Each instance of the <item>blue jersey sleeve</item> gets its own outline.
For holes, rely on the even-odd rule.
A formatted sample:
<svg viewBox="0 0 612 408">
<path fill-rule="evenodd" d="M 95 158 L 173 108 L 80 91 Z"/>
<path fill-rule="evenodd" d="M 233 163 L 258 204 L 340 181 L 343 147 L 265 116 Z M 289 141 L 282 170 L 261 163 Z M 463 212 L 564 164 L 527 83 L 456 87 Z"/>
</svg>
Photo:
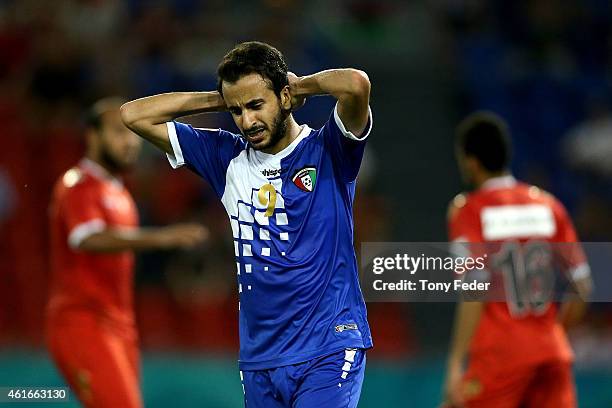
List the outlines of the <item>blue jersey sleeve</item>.
<svg viewBox="0 0 612 408">
<path fill-rule="evenodd" d="M 167 122 L 168 133 L 172 148 L 174 154 L 166 154 L 173 169 L 184 165 L 208 181 L 218 196 L 222 198 L 225 188 L 226 174 L 230 161 L 240 154 L 245 148 L 245 143 L 240 136 L 220 129 L 202 129 L 178 122 Z"/>
<path fill-rule="evenodd" d="M 322 130 L 326 145 L 332 157 L 335 167 L 337 168 L 345 182 L 351 182 L 356 179 L 364 153 L 366 139 L 369 135 L 372 127 L 372 116 L 371 109 L 368 107 L 368 122 L 365 130 L 359 138 L 346 129 L 338 114 L 336 105 L 332 114 Z"/>
</svg>

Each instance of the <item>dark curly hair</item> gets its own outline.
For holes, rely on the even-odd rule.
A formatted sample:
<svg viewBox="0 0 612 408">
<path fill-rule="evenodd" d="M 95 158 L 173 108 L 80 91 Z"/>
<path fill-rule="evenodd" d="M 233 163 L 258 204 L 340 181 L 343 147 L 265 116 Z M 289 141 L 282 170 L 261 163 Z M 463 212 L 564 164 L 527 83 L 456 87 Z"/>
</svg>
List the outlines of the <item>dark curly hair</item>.
<svg viewBox="0 0 612 408">
<path fill-rule="evenodd" d="M 270 45 L 263 42 L 252 41 L 240 43 L 225 55 L 218 67 L 217 72 L 218 76 L 217 89 L 222 96 L 222 85 L 224 81 L 231 83 L 235 83 L 242 77 L 252 73 L 256 73 L 262 76 L 269 84 L 277 96 L 280 96 L 280 92 L 288 83 L 287 75 L 288 67 L 281 52 Z"/>
</svg>

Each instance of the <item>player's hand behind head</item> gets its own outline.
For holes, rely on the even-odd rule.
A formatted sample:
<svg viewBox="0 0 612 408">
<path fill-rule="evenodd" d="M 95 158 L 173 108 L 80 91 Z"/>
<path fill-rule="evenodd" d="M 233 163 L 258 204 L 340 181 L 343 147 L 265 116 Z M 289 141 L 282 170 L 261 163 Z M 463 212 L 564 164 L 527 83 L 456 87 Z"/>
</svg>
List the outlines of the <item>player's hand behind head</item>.
<svg viewBox="0 0 612 408">
<path fill-rule="evenodd" d="M 184 223 L 180 224 L 176 224 L 165 227 L 160 230 L 161 246 L 164 248 L 192 248 L 204 242 L 209 237 L 209 231 L 205 226 L 194 223 Z"/>
<path fill-rule="evenodd" d="M 305 104 L 306 98 L 305 96 L 301 96 L 297 95 L 297 86 L 300 80 L 298 76 L 292 72 L 288 72 L 287 75 L 291 97 L 291 111 L 295 111 L 300 108 Z"/>
</svg>

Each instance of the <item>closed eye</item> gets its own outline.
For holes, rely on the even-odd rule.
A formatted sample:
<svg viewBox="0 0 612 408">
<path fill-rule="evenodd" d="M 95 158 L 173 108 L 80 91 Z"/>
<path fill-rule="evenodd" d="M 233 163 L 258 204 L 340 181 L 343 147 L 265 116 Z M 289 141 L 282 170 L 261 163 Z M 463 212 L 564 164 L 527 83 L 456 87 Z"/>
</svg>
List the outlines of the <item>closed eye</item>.
<svg viewBox="0 0 612 408">
<path fill-rule="evenodd" d="M 248 109 L 254 110 L 258 110 L 261 109 L 264 103 L 264 100 L 262 99 L 258 99 L 250 101 L 245 105 Z"/>
<path fill-rule="evenodd" d="M 248 102 L 244 105 L 246 109 L 251 110 L 259 110 L 262 108 L 265 101 L 262 99 L 255 99 Z M 239 107 L 235 106 L 227 108 L 232 115 L 238 116 L 241 115 L 242 111 L 243 110 Z"/>
</svg>

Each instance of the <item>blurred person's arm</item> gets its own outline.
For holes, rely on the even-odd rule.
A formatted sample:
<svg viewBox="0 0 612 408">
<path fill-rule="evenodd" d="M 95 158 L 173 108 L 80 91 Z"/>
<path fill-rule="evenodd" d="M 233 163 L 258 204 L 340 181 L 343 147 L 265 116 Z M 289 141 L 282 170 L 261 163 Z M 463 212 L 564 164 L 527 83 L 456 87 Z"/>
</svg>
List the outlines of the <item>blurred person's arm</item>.
<svg viewBox="0 0 612 408">
<path fill-rule="evenodd" d="M 371 85 L 367 73 L 354 69 L 333 69 L 323 71 L 310 75 L 299 77 L 292 73 L 288 74 L 289 85 L 292 98 L 292 106 L 297 107 L 302 105 L 306 97 L 316 95 L 330 95 L 338 100 L 337 111 L 340 118 L 346 129 L 358 137 L 363 134 L 368 124 L 369 112 L 369 101 Z"/>
<path fill-rule="evenodd" d="M 463 404 L 462 381 L 464 370 L 464 363 L 473 335 L 480 320 L 483 308 L 483 302 L 459 302 L 457 306 L 452 337 L 451 339 L 450 352 L 447 364 L 447 370 L 444 388 L 445 399 L 448 404 L 453 407 L 461 407 Z"/>
<path fill-rule="evenodd" d="M 559 322 L 567 329 L 578 324 L 585 314 L 588 307 L 588 303 L 592 290 L 592 282 L 591 273 L 587 258 L 580 242 L 572 221 L 566 209 L 558 200 L 553 201 L 553 209 L 558 227 L 557 235 L 555 241 L 564 244 L 557 244 L 556 252 L 562 262 L 562 266 L 566 271 L 567 278 L 572 286 L 573 293 L 569 293 L 562 303 L 559 310 L 558 317 Z"/>
<path fill-rule="evenodd" d="M 172 154 L 173 152 L 168 133 L 166 123 L 183 116 L 211 112 L 217 112 L 226 110 L 225 102 L 217 91 L 209 92 L 177 92 L 161 94 L 138 99 L 127 103 L 121 106 L 121 117 L 126 126 L 136 133 L 167 153 Z"/>
<path fill-rule="evenodd" d="M 165 227 L 155 228 L 133 228 L 128 229 L 114 228 L 107 228 L 86 236 L 79 240 L 70 242 L 72 248 L 80 251 L 108 253 L 130 250 L 147 250 L 181 248 L 190 248 L 199 244 L 205 240 L 208 234 L 206 228 L 198 224 L 176 224 Z"/>
<path fill-rule="evenodd" d="M 589 273 L 579 278 L 573 279 L 572 284 L 575 292 L 563 301 L 559 309 L 558 319 L 565 329 L 569 329 L 578 324 L 585 314 L 588 307 L 588 303 L 592 290 L 592 280 Z M 589 267 L 585 264 L 580 267 L 582 268 Z"/>
<path fill-rule="evenodd" d="M 483 302 L 459 302 L 456 309 L 447 365 L 446 377 L 444 384 L 444 407 L 463 407 L 463 389 L 462 389 L 465 361 L 473 337 L 480 320 L 484 306 Z M 466 195 L 458 194 L 449 204 L 447 213 L 448 233 L 450 241 L 461 243 L 480 242 L 478 214 L 470 208 Z"/>
</svg>

